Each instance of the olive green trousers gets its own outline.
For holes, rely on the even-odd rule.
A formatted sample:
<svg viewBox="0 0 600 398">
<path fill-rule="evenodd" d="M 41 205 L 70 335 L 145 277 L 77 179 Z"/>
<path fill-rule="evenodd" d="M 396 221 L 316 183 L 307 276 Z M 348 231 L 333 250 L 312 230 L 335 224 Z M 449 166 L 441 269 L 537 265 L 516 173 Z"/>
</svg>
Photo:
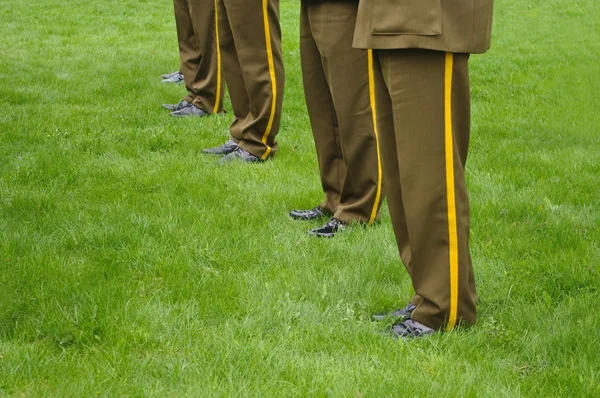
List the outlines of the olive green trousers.
<svg viewBox="0 0 600 398">
<path fill-rule="evenodd" d="M 174 0 L 175 17 L 180 56 L 180 70 L 183 75 L 188 93 L 184 100 L 195 105 L 209 114 L 221 112 L 223 107 L 223 100 L 224 82 L 222 75 L 216 39 L 215 10 L 214 0 Z"/>
<path fill-rule="evenodd" d="M 417 306 L 412 315 L 413 319 L 435 329 L 452 329 L 457 323 L 472 324 L 476 321 L 476 292 L 469 246 L 470 215 L 465 179 L 465 165 L 467 157 L 470 129 L 470 100 L 468 70 L 468 54 L 457 54 L 415 49 L 399 50 L 374 50 L 377 117 L 383 163 L 384 177 L 390 213 L 401 258 L 411 277 L 415 293 L 411 302 Z"/>
<path fill-rule="evenodd" d="M 277 149 L 276 137 L 279 130 L 284 89 L 284 72 L 281 43 L 281 30 L 279 20 L 279 0 L 217 0 L 218 6 L 217 28 L 222 59 L 223 72 L 230 96 L 234 115 L 234 119 L 230 127 L 231 138 L 242 148 L 262 159 L 273 156 Z"/>
<path fill-rule="evenodd" d="M 358 2 L 309 2 L 303 1 L 301 7 L 300 38 L 300 51 L 305 98 L 317 153 L 321 183 L 325 196 L 321 208 L 346 224 L 355 221 L 371 224 L 376 219 L 383 199 L 382 184 L 382 174 L 377 135 L 374 126 L 375 107 L 373 93 L 371 52 L 352 48 L 352 42 L 358 6 Z"/>
</svg>

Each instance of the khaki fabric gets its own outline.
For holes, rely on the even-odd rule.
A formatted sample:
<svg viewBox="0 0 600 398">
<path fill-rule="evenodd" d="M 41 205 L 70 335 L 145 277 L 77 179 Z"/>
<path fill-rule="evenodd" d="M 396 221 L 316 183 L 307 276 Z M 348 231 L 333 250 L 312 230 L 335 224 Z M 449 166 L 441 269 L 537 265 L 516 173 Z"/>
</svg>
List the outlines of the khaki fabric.
<svg viewBox="0 0 600 398">
<path fill-rule="evenodd" d="M 470 99 L 468 69 L 469 54 L 485 52 L 489 48 L 491 37 L 493 0 L 360 0 L 353 45 L 358 48 L 373 49 L 374 61 L 377 120 L 388 204 L 400 255 L 411 277 L 415 293 L 411 302 L 417 306 L 412 315 L 413 319 L 435 329 L 451 329 L 457 324 L 473 324 L 476 319 L 476 292 L 469 246 L 470 216 L 464 169 L 466 163 L 470 130 Z"/>
<path fill-rule="evenodd" d="M 390 49 L 411 48 L 419 48 L 460 53 L 483 53 L 489 48 L 491 37 L 493 0 L 361 0 L 354 42 L 354 46 L 358 48 Z"/>
<path fill-rule="evenodd" d="M 465 182 L 464 169 L 467 157 L 469 137 L 470 101 L 468 71 L 468 54 L 456 54 L 416 49 L 402 50 L 375 50 L 377 120 L 381 144 L 385 183 L 391 217 L 401 257 L 411 277 L 416 296 L 410 301 L 417 306 L 412 315 L 413 319 L 435 329 L 453 327 L 456 323 L 473 324 L 476 318 L 476 293 L 469 247 L 469 205 Z"/>
<path fill-rule="evenodd" d="M 218 0 L 218 30 L 224 76 L 228 86 L 234 114 L 234 120 L 229 128 L 232 138 L 242 148 L 262 159 L 273 155 L 277 148 L 276 136 L 279 130 L 284 87 L 284 72 L 281 43 L 281 30 L 279 20 L 279 0 L 269 0 L 253 1 L 249 0 Z"/>
<path fill-rule="evenodd" d="M 367 51 L 352 48 L 352 40 L 359 2 L 303 2 L 301 6 L 300 47 L 302 71 L 306 102 L 317 152 L 321 181 L 325 199 L 321 204 L 322 209 L 345 223 L 356 221 L 371 223 L 376 219 L 383 198 L 382 189 L 382 176 L 377 137 L 375 133 L 369 81 L 369 57 Z"/>
<path fill-rule="evenodd" d="M 214 0 L 174 0 L 175 15 L 180 56 L 180 70 L 183 75 L 188 93 L 184 100 L 192 103 L 209 114 L 223 111 L 223 101 L 224 81 L 221 75 L 215 28 L 215 11 Z"/>
</svg>

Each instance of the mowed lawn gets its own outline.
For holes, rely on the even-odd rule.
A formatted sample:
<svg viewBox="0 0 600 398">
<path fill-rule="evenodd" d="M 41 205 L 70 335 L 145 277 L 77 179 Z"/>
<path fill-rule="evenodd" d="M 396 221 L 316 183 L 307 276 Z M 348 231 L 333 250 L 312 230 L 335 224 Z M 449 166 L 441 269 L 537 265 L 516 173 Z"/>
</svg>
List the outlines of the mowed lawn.
<svg viewBox="0 0 600 398">
<path fill-rule="evenodd" d="M 357 225 L 332 240 L 312 239 L 306 231 L 320 223 L 291 221 L 288 210 L 315 206 L 322 198 L 313 140 L 304 105 L 298 50 L 299 0 L 281 0 L 286 82 L 279 150 L 274 160 L 260 165 L 218 165 L 215 158 L 201 155 L 201 149 L 225 142 L 232 112 L 205 119 L 175 120 L 159 105 L 181 101 L 185 87 L 160 83 L 159 74 L 177 70 L 178 58 L 172 1 L 168 0 L 0 1 L 0 396 L 85 396 L 410 397 L 600 397 L 600 3 L 596 0 L 497 0 L 492 49 L 485 55 L 471 56 L 472 96 L 472 141 L 467 175 L 472 209 L 471 245 L 479 296 L 478 323 L 472 328 L 412 341 L 395 341 L 383 333 L 390 324 L 371 322 L 371 313 L 403 306 L 412 294 L 410 281 L 398 257 L 388 211 L 384 204 L 379 224 L 367 229 Z"/>
</svg>

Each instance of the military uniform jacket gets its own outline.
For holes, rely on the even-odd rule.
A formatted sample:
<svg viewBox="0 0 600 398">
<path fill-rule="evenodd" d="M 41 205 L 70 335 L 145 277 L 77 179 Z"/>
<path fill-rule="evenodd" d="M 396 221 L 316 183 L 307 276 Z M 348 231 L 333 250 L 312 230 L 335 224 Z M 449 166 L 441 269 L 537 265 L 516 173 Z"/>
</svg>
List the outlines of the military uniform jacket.
<svg viewBox="0 0 600 398">
<path fill-rule="evenodd" d="M 483 53 L 490 47 L 493 0 L 361 0 L 360 2 L 353 46 L 358 48 L 391 49 L 418 48 L 459 53 Z"/>
</svg>

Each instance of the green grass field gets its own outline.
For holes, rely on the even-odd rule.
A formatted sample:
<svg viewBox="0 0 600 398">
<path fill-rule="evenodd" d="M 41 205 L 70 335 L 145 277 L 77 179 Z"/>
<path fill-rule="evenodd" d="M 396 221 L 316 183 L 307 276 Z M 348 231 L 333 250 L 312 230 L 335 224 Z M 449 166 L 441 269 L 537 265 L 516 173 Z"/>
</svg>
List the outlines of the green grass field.
<svg viewBox="0 0 600 398">
<path fill-rule="evenodd" d="M 217 165 L 214 158 L 203 156 L 200 149 L 224 143 L 231 114 L 204 119 L 174 120 L 159 104 L 181 100 L 185 87 L 161 84 L 159 74 L 178 69 L 178 56 L 171 0 L 0 1 L 0 396 L 280 396 L 383 397 L 387 396 L 516 397 L 600 397 L 600 3 L 596 0 L 497 0 L 492 49 L 485 55 L 471 57 L 473 125 L 468 177 L 472 208 L 472 251 L 480 299 L 478 324 L 473 328 L 414 341 L 395 341 L 381 333 L 387 325 L 370 322 L 371 313 L 404 305 L 412 293 L 409 279 L 399 259 L 386 206 L 380 224 L 368 229 L 357 227 L 331 240 L 311 239 L 306 230 L 319 224 L 292 221 L 286 213 L 293 208 L 310 208 L 322 200 L 316 157 L 302 93 L 298 45 L 298 0 L 281 0 L 287 82 L 277 158 L 262 165 Z"/>
</svg>

